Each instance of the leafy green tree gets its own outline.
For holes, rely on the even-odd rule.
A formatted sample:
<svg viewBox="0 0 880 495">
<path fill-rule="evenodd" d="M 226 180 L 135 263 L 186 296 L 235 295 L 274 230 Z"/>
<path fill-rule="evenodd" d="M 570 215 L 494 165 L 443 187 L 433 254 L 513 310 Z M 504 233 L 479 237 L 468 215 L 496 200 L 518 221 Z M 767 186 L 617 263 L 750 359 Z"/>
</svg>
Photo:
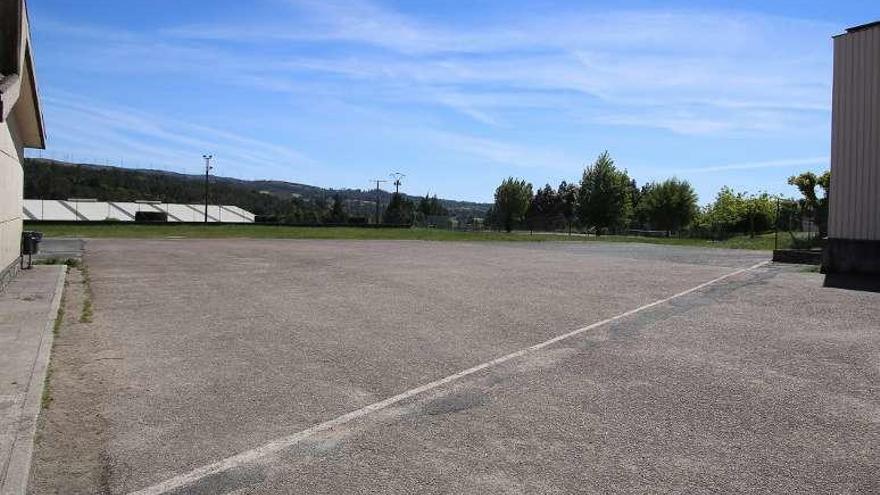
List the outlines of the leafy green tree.
<svg viewBox="0 0 880 495">
<path fill-rule="evenodd" d="M 560 213 L 566 224 L 569 234 L 571 234 L 572 225 L 577 216 L 578 187 L 574 184 L 570 184 L 562 180 L 557 190 L 557 194 L 560 204 Z"/>
<path fill-rule="evenodd" d="M 651 188 L 654 187 L 654 183 L 647 183 L 637 190 L 633 195 L 634 199 L 633 206 L 633 214 L 632 223 L 638 228 L 650 229 L 650 220 L 648 217 L 648 212 L 644 204 L 644 200 Z"/>
<path fill-rule="evenodd" d="M 818 198 L 816 192 L 816 187 L 818 183 L 818 177 L 812 172 L 806 172 L 799 175 L 789 177 L 788 184 L 796 186 L 803 196 L 805 204 L 811 208 L 815 208 L 818 204 Z"/>
<path fill-rule="evenodd" d="M 514 226 L 522 221 L 528 209 L 533 193 L 531 184 L 521 179 L 516 179 L 510 177 L 503 181 L 501 185 L 496 189 L 495 194 L 494 212 L 496 220 L 505 231 L 510 232 Z"/>
<path fill-rule="evenodd" d="M 698 213 L 697 196 L 689 182 L 672 178 L 659 183 L 652 183 L 645 186 L 639 195 L 639 200 L 637 208 L 641 216 L 646 219 L 652 228 L 669 232 L 678 231 L 686 227 L 694 220 Z"/>
<path fill-rule="evenodd" d="M 738 224 L 744 215 L 744 194 L 733 192 L 733 189 L 727 186 L 723 186 L 716 196 L 715 200 L 706 206 L 700 218 L 701 227 L 714 232 L 729 232 L 733 230 L 734 226 Z"/>
<path fill-rule="evenodd" d="M 798 188 L 804 198 L 800 202 L 803 213 L 813 220 L 818 227 L 820 232 L 820 236 L 826 235 L 827 231 L 827 227 L 828 205 L 830 196 L 831 182 L 831 175 L 829 170 L 817 177 L 813 172 L 806 172 L 796 176 L 792 176 L 788 179 L 788 183 Z M 817 186 L 822 189 L 824 193 L 822 197 L 819 197 L 816 190 Z"/>
<path fill-rule="evenodd" d="M 777 211 L 775 198 L 771 197 L 768 193 L 763 192 L 756 195 L 752 195 L 747 198 L 746 207 L 746 222 L 747 230 L 753 238 L 756 233 L 772 230 L 776 220 Z"/>
<path fill-rule="evenodd" d="M 327 219 L 331 223 L 342 224 L 348 222 L 348 214 L 345 210 L 341 199 L 339 195 L 334 195 L 333 202 L 329 213 Z"/>
<path fill-rule="evenodd" d="M 627 223 L 631 226 L 633 223 L 638 221 L 637 214 L 637 208 L 641 200 L 643 191 L 638 186 L 635 179 L 631 179 L 629 184 L 628 191 L 630 198 L 630 216 Z"/>
<path fill-rule="evenodd" d="M 498 218 L 497 212 L 495 206 L 493 205 L 488 208 L 485 214 L 484 219 L 484 224 L 489 228 L 494 230 L 500 228 L 501 224 Z"/>
<path fill-rule="evenodd" d="M 824 190 L 826 198 L 830 197 L 831 187 L 831 173 L 829 169 L 819 176 L 817 180 L 817 184 Z"/>
<path fill-rule="evenodd" d="M 781 231 L 790 233 L 792 244 L 796 244 L 799 240 L 795 235 L 796 231 L 800 230 L 802 224 L 801 205 L 797 200 L 789 199 L 779 199 L 776 220 L 774 225 L 779 227 Z"/>
<path fill-rule="evenodd" d="M 413 222 L 414 205 L 412 201 L 406 198 L 401 193 L 393 193 L 388 206 L 385 210 L 383 216 L 383 223 L 394 225 L 411 225 Z"/>
<path fill-rule="evenodd" d="M 608 152 L 604 151 L 597 159 L 593 165 L 585 169 L 580 186 L 578 200 L 578 218 L 584 226 L 594 228 L 597 234 L 607 230 L 615 230 L 626 226 L 632 214 L 632 184 L 626 172 L 618 170 Z"/>
<path fill-rule="evenodd" d="M 765 192 L 757 195 L 749 195 L 745 193 L 739 193 L 726 186 L 719 191 L 714 202 L 707 206 L 702 213 L 699 221 L 701 228 L 715 232 L 721 235 L 747 232 L 753 235 L 757 232 L 767 231 L 772 228 L 776 219 L 776 207 L 775 200 Z"/>
<path fill-rule="evenodd" d="M 562 213 L 562 203 L 556 191 L 548 183 L 544 188 L 538 189 L 531 201 L 526 214 L 526 219 L 530 229 L 545 230 L 554 230 L 560 226 L 564 220 Z"/>
<path fill-rule="evenodd" d="M 438 225 L 448 225 L 452 220 L 449 210 L 443 205 L 436 195 L 432 196 L 426 195 L 419 199 L 415 208 L 414 219 L 415 223 L 421 225 Z M 463 220 L 462 215 L 457 215 L 459 221 Z"/>
<path fill-rule="evenodd" d="M 426 217 L 431 216 L 444 216 L 448 215 L 448 210 L 444 207 L 442 205 L 436 195 L 429 197 L 427 193 L 424 198 L 420 198 L 417 208 L 417 211 Z"/>
</svg>

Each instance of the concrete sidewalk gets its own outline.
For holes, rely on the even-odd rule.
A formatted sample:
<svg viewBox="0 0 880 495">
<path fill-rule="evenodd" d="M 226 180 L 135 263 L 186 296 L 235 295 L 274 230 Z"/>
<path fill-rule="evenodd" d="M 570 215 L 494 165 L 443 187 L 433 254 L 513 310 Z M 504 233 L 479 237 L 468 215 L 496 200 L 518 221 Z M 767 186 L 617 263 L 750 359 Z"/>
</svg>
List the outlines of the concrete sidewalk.
<svg viewBox="0 0 880 495">
<path fill-rule="evenodd" d="M 0 295 L 0 378 L 0 495 L 25 493 L 30 466 L 36 422 L 41 408 L 41 397 L 53 339 L 53 326 L 60 304 L 66 272 L 66 265 L 51 266 L 36 266 L 31 270 L 22 271 Z"/>
</svg>

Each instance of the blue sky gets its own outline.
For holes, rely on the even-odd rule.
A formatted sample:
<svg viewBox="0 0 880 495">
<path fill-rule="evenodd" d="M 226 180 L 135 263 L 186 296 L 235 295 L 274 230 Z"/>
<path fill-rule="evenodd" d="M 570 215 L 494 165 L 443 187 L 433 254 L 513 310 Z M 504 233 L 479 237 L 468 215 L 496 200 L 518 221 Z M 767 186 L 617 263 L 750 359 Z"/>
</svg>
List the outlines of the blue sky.
<svg viewBox="0 0 880 495">
<path fill-rule="evenodd" d="M 605 149 L 640 183 L 676 176 L 691 181 L 704 204 L 725 184 L 744 191 L 796 194 L 784 180 L 796 171 L 827 169 L 829 151 L 832 36 L 853 25 L 880 19 L 880 8 L 875 1 L 833 2 L 597 2 L 252 0 L 247 2 L 209 0 L 30 0 L 30 8 L 38 74 L 49 140 L 46 157 L 198 173 L 203 152 L 214 153 L 217 174 L 237 177 L 279 179 L 331 187 L 367 188 L 370 180 L 397 170 L 406 174 L 404 191 L 414 194 L 435 193 L 443 197 L 490 201 L 495 187 L 505 176 L 520 176 L 538 185 L 579 179 L 584 166 Z"/>
</svg>

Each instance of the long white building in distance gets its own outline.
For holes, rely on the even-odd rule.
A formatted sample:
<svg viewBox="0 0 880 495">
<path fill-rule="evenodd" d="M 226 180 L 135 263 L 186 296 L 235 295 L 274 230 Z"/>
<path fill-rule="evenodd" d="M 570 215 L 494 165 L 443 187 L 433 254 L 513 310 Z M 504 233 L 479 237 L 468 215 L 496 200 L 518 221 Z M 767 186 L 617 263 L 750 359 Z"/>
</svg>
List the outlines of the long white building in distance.
<svg viewBox="0 0 880 495">
<path fill-rule="evenodd" d="M 89 199 L 48 200 L 36 199 L 24 199 L 22 211 L 25 221 L 111 221 L 134 222 L 138 212 L 166 213 L 168 222 L 205 222 L 205 204 L 186 204 L 151 201 L 119 202 L 101 202 Z M 207 219 L 208 223 L 254 223 L 255 214 L 236 206 L 226 205 L 208 205 Z"/>
</svg>

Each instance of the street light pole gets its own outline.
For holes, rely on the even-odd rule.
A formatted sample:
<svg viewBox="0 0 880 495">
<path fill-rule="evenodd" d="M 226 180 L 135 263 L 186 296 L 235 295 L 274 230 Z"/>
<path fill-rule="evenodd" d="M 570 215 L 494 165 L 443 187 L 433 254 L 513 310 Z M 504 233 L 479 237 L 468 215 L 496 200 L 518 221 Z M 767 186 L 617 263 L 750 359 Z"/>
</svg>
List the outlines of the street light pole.
<svg viewBox="0 0 880 495">
<path fill-rule="evenodd" d="M 206 154 L 202 156 L 205 161 L 205 204 L 204 219 L 204 223 L 208 224 L 208 215 L 209 193 L 209 173 L 211 169 L 210 161 L 214 156 Z"/>
<path fill-rule="evenodd" d="M 402 183 L 401 179 L 406 175 L 399 172 L 394 172 L 389 176 L 394 179 L 393 183 L 395 186 L 395 194 L 399 194 L 399 188 Z"/>
</svg>

